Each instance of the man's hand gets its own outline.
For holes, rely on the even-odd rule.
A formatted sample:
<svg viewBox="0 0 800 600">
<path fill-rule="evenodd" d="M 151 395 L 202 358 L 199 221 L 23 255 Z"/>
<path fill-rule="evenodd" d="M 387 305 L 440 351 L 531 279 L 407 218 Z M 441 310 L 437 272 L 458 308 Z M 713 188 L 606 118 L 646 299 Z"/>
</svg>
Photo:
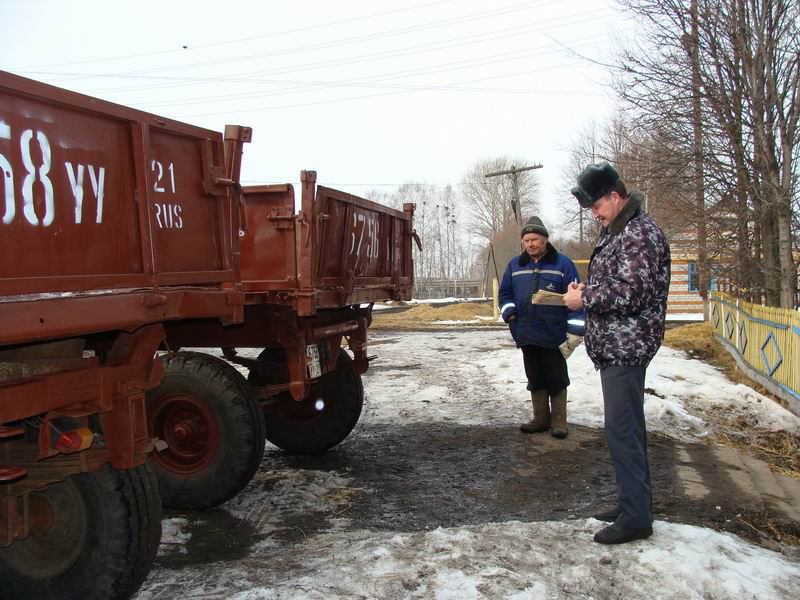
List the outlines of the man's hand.
<svg viewBox="0 0 800 600">
<path fill-rule="evenodd" d="M 565 341 L 559 346 L 559 349 L 566 360 L 573 352 L 583 341 L 583 337 L 571 333 L 567 333 L 567 337 Z"/>
<path fill-rule="evenodd" d="M 563 299 L 564 304 L 571 310 L 577 310 L 583 307 L 582 293 L 585 288 L 584 283 L 578 284 L 574 282 L 569 284 L 567 292 L 564 294 Z"/>
</svg>

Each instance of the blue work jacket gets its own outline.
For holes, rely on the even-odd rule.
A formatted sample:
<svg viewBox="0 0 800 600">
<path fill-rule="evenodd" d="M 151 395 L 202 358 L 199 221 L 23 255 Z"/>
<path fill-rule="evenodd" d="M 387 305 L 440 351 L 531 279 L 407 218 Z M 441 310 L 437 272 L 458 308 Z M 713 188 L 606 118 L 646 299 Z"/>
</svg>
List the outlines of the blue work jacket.
<svg viewBox="0 0 800 600">
<path fill-rule="evenodd" d="M 499 290 L 499 304 L 501 316 L 509 327 L 517 346 L 532 345 L 548 348 L 556 348 L 565 341 L 567 332 L 582 336 L 585 332 L 585 316 L 583 310 L 569 311 L 564 305 L 552 306 L 532 303 L 533 296 L 541 289 L 562 294 L 566 292 L 571 282 L 579 282 L 579 277 L 574 264 L 570 258 L 560 253 L 548 242 L 545 253 L 541 260 L 533 262 L 526 251 L 512 259 L 507 265 Z"/>
</svg>

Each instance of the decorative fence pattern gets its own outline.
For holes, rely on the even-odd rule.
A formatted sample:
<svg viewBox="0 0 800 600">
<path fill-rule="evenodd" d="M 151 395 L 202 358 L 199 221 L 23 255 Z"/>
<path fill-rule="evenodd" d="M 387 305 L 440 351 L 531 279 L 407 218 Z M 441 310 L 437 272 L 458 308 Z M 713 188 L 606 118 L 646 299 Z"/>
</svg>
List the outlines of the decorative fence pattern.
<svg viewBox="0 0 800 600">
<path fill-rule="evenodd" d="M 724 293 L 716 292 L 710 295 L 709 315 L 713 329 L 713 335 L 735 358 L 739 366 L 748 376 L 761 384 L 773 393 L 787 401 L 792 412 L 800 417 L 800 312 L 794 310 L 773 308 L 749 303 Z"/>
</svg>

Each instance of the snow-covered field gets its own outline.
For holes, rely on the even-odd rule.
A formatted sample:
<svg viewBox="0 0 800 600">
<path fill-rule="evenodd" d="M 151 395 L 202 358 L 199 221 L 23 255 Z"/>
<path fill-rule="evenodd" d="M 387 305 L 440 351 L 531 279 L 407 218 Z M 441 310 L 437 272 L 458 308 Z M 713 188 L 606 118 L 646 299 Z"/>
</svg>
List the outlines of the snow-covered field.
<svg viewBox="0 0 800 600">
<path fill-rule="evenodd" d="M 349 485 L 347 474 L 305 470 L 272 470 L 276 454 L 270 445 L 255 482 L 221 508 L 265 537 L 245 557 L 177 569 L 155 568 L 137 596 L 139 600 L 171 597 L 256 599 L 345 598 L 570 598 L 781 599 L 800 598 L 800 563 L 726 533 L 677 523 L 656 522 L 652 538 L 613 548 L 593 543 L 592 534 L 603 524 L 591 519 L 544 522 L 507 522 L 399 533 L 358 528 L 348 517 L 341 494 Z M 366 400 L 360 426 L 438 421 L 464 424 L 505 423 L 514 426 L 529 413 L 521 356 L 504 330 L 373 333 L 370 353 L 379 355 L 365 381 Z M 646 408 L 648 429 L 686 440 L 701 440 L 713 433 L 716 413 L 740 416 L 763 428 L 800 432 L 800 419 L 749 388 L 729 382 L 715 368 L 664 347 L 648 369 Z M 602 400 L 598 376 L 581 346 L 570 359 L 568 422 L 598 428 L 602 426 Z M 309 536 L 287 554 L 269 534 L 293 511 L 310 508 L 331 513 L 331 527 L 323 533 Z M 184 517 L 165 520 L 162 556 L 185 552 L 190 535 Z M 280 479 L 265 499 L 264 484 L 271 478 Z"/>
</svg>

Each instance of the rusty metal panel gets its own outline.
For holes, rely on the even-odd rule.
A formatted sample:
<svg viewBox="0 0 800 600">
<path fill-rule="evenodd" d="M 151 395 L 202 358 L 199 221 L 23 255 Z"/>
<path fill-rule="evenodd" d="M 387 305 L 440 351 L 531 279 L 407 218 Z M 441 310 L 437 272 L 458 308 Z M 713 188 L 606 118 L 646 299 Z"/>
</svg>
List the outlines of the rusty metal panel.
<svg viewBox="0 0 800 600">
<path fill-rule="evenodd" d="M 300 260 L 313 260 L 315 283 L 322 290 L 334 290 L 338 292 L 338 299 L 324 295 L 320 297 L 320 307 L 395 299 L 400 299 L 403 290 L 413 285 L 413 273 L 410 269 L 411 236 L 412 211 L 401 212 L 338 190 L 317 186 L 313 212 L 326 217 L 314 221 L 320 228 L 316 233 L 318 244 L 312 255 L 304 255 Z"/>
<path fill-rule="evenodd" d="M 233 193 L 236 182 L 225 178 L 225 152 L 221 134 L 67 91 L 0 71 L 0 326 L 0 344 L 54 336 L 75 335 L 113 328 L 126 328 L 170 318 L 214 315 L 226 320 L 241 318 L 243 298 L 238 290 L 238 194 Z M 52 317 L 60 312 L 72 314 L 72 321 Z M 130 297 L 125 303 L 110 299 L 113 294 Z M 127 312 L 113 312 L 122 305 L 129 306 Z M 3 333 L 14 329 L 11 339 Z"/>
<path fill-rule="evenodd" d="M 157 273 L 213 273 L 228 268 L 224 261 L 228 232 L 221 229 L 219 224 L 225 222 L 226 196 L 215 196 L 203 187 L 211 184 L 211 170 L 215 167 L 220 174 L 222 167 L 218 148 L 216 165 L 210 165 L 208 153 L 204 151 L 205 139 L 183 135 L 167 130 L 150 128 L 148 192 L 152 199 L 151 208 L 152 230 L 156 252 L 155 269 Z M 231 280 L 231 275 L 219 274 L 214 276 L 200 276 L 193 282 L 201 282 L 207 277 L 210 281 Z M 219 144 L 222 140 L 219 134 L 207 132 L 207 136 Z"/>
<path fill-rule="evenodd" d="M 294 190 L 291 185 L 244 186 L 243 191 L 245 203 L 246 225 L 240 238 L 241 266 L 241 273 L 245 291 L 278 291 L 292 289 L 296 287 L 295 236 Z"/>
<path fill-rule="evenodd" d="M 289 304 L 301 315 L 314 314 L 317 309 L 396 299 L 410 299 L 413 282 L 413 266 L 411 260 L 413 204 L 401 212 L 344 192 L 316 185 L 316 172 L 305 171 L 300 174 L 303 188 L 301 211 L 295 215 L 293 188 L 289 185 L 244 188 L 247 219 L 247 228 L 240 242 L 242 275 L 249 303 Z"/>
<path fill-rule="evenodd" d="M 135 179 L 131 166 L 134 161 L 130 123 L 120 119 L 104 118 L 44 99 L 25 95 L 6 87 L 4 77 L 0 82 L 0 163 L 4 176 L 2 182 L 0 271 L 4 293 L 53 291 L 46 278 L 94 275 L 123 275 L 124 284 L 142 284 L 144 270 Z M 7 283 L 18 278 L 42 278 L 46 281 L 27 282 L 24 288 Z"/>
</svg>

